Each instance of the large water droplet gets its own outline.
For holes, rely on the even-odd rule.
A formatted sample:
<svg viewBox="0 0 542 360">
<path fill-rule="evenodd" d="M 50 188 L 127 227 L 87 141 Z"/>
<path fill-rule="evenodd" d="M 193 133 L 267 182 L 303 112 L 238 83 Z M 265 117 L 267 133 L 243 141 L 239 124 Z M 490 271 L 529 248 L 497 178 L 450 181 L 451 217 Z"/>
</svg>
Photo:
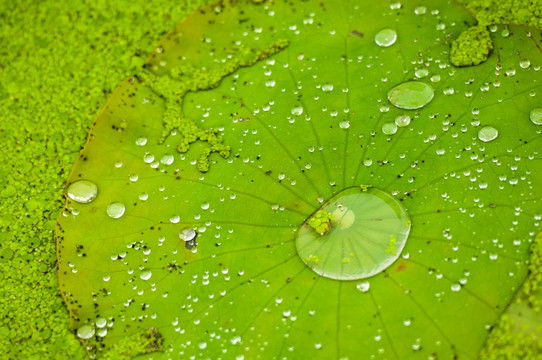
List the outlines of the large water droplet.
<svg viewBox="0 0 542 360">
<path fill-rule="evenodd" d="M 188 228 L 184 228 L 186 229 L 181 230 L 179 234 L 179 238 L 186 242 L 193 240 L 196 236 L 196 232 L 194 229 Z"/>
<path fill-rule="evenodd" d="M 404 208 L 395 198 L 383 191 L 365 186 L 348 188 L 340 192 L 325 202 L 321 208 L 308 218 L 299 230 L 295 241 L 298 254 L 306 265 L 318 274 L 329 278 L 341 280 L 352 280 L 370 277 L 382 271 L 391 265 L 399 256 L 407 240 L 411 224 L 409 217 Z"/>
<path fill-rule="evenodd" d="M 89 203 L 93 201 L 96 197 L 98 192 L 98 188 L 95 184 L 90 181 L 86 180 L 81 180 L 73 182 L 68 188 L 67 193 L 68 197 L 72 200 L 81 203 Z"/>
<path fill-rule="evenodd" d="M 125 210 L 125 208 L 124 204 L 118 202 L 114 202 L 110 204 L 109 205 L 107 209 L 107 213 L 111 218 L 116 219 L 120 218 L 124 214 Z"/>
<path fill-rule="evenodd" d="M 498 137 L 498 130 L 491 126 L 483 126 L 478 132 L 478 137 L 481 141 L 486 142 L 492 141 Z"/>
<path fill-rule="evenodd" d="M 95 330 L 93 326 L 86 324 L 87 325 L 83 325 L 77 329 L 77 336 L 82 339 L 86 340 L 91 338 L 94 336 L 95 332 Z"/>
<path fill-rule="evenodd" d="M 530 111 L 530 119 L 534 124 L 538 125 L 542 125 L 542 108 L 536 108 Z"/>
<path fill-rule="evenodd" d="M 382 47 L 388 47 L 392 45 L 396 42 L 397 38 L 397 34 L 395 30 L 389 29 L 382 29 L 375 35 L 375 39 L 374 39 L 376 44 Z"/>
<path fill-rule="evenodd" d="M 390 102 L 395 106 L 402 109 L 418 109 L 428 104 L 433 99 L 434 91 L 430 85 L 420 81 L 407 81 L 409 82 L 402 83 L 396 86 L 389 91 L 387 95 Z"/>
</svg>

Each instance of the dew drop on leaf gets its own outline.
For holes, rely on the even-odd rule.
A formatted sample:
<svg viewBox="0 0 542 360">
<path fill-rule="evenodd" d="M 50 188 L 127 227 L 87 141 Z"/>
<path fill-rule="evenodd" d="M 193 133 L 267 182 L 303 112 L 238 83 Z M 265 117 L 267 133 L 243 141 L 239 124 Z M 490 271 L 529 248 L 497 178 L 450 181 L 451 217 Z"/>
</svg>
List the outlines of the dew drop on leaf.
<svg viewBox="0 0 542 360">
<path fill-rule="evenodd" d="M 393 122 L 387 122 L 382 125 L 382 132 L 387 135 L 392 135 L 396 133 L 397 131 L 397 124 Z"/>
<path fill-rule="evenodd" d="M 418 78 L 424 78 L 428 76 L 429 72 L 427 69 L 423 68 L 415 71 L 415 76 Z"/>
<path fill-rule="evenodd" d="M 406 115 L 401 115 L 395 118 L 395 124 L 399 127 L 405 127 L 409 125 L 411 120 L 410 116 Z"/>
<path fill-rule="evenodd" d="M 340 192 L 325 202 L 323 206 L 306 220 L 299 230 L 295 241 L 298 254 L 306 265 L 318 274 L 332 279 L 343 280 L 352 280 L 370 277 L 382 271 L 391 265 L 399 256 L 406 243 L 411 226 L 410 219 L 402 204 L 386 192 L 366 186 L 348 188 Z"/>
<path fill-rule="evenodd" d="M 91 338 L 94 336 L 95 332 L 95 331 L 94 327 L 88 324 L 84 324 L 86 325 L 83 325 L 77 329 L 77 336 L 82 339 L 86 340 Z"/>
<path fill-rule="evenodd" d="M 140 279 L 145 280 L 149 280 L 152 276 L 152 272 L 149 270 L 143 270 L 140 274 Z"/>
<path fill-rule="evenodd" d="M 433 99 L 434 91 L 430 85 L 420 81 L 409 81 L 399 84 L 390 90 L 387 95 L 390 102 L 395 106 L 402 109 L 416 109 L 421 108 L 429 103 Z"/>
<path fill-rule="evenodd" d="M 397 38 L 397 34 L 395 30 L 391 29 L 382 29 L 375 35 L 375 39 L 374 39 L 376 44 L 381 47 L 388 47 L 392 45 L 396 42 Z"/>
<path fill-rule="evenodd" d="M 96 197 L 98 193 L 98 189 L 97 185 L 90 181 L 86 180 L 81 180 L 73 182 L 68 188 L 67 193 L 68 197 L 72 200 L 79 203 L 89 203 L 93 201 Z"/>
<path fill-rule="evenodd" d="M 427 10 L 425 6 L 419 6 L 415 8 L 414 13 L 417 15 L 421 15 L 425 14 Z"/>
<path fill-rule="evenodd" d="M 195 230 L 190 228 L 187 228 L 180 231 L 179 236 L 180 239 L 186 242 L 193 240 L 196 236 L 196 234 L 197 234 Z"/>
<path fill-rule="evenodd" d="M 293 116 L 294 115 L 298 116 L 302 115 L 303 111 L 303 107 L 301 106 L 297 106 L 293 108 L 292 108 L 291 112 Z"/>
<path fill-rule="evenodd" d="M 478 132 L 478 137 L 481 141 L 485 142 L 489 142 L 497 138 L 498 134 L 498 130 L 491 126 L 483 126 Z"/>
<path fill-rule="evenodd" d="M 530 120 L 536 125 L 542 125 L 542 108 L 536 108 L 530 111 Z"/>
<path fill-rule="evenodd" d="M 110 203 L 107 209 L 107 213 L 111 218 L 116 219 L 122 217 L 125 211 L 125 205 L 119 202 L 113 202 L 111 203 Z"/>
<path fill-rule="evenodd" d="M 364 293 L 368 292 L 370 287 L 370 283 L 367 281 L 360 283 L 356 285 L 356 288 L 360 291 Z"/>
<path fill-rule="evenodd" d="M 329 83 L 323 84 L 321 88 L 323 92 L 331 92 L 333 89 L 333 85 Z"/>
</svg>

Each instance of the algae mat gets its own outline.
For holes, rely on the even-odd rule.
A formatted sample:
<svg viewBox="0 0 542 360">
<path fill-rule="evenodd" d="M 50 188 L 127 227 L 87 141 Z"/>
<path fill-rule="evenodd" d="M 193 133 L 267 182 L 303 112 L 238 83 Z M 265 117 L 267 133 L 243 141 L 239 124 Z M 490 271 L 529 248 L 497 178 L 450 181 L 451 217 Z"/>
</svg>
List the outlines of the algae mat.
<svg viewBox="0 0 542 360">
<path fill-rule="evenodd" d="M 66 191 L 68 202 L 57 223 L 60 288 L 70 311 L 73 329 L 92 355 L 127 353 L 134 343 L 146 358 L 476 358 L 491 328 L 527 275 L 530 244 L 540 229 L 540 139 L 540 33 L 523 27 L 491 28 L 494 52 L 478 66 L 457 68 L 450 64 L 450 42 L 475 22 L 461 7 L 445 1 L 430 4 L 337 2 L 332 6 L 308 0 L 301 5 L 283 2 L 217 2 L 193 14 L 163 40 L 141 71 L 121 84 L 93 126 L 87 144 L 70 174 Z M 458 45 L 451 56 L 462 57 L 469 46 Z"/>
</svg>

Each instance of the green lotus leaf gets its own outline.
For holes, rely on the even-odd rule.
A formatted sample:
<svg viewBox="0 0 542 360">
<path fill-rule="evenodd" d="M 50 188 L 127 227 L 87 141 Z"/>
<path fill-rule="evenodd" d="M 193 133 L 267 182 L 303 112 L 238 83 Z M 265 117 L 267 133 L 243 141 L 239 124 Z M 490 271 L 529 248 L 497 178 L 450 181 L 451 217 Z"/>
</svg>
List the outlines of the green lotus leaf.
<svg viewBox="0 0 542 360">
<path fill-rule="evenodd" d="M 496 26 L 491 34 L 495 50 L 478 66 L 456 68 L 450 64 L 450 42 L 476 21 L 461 7 L 445 1 L 395 4 L 380 2 L 322 1 L 276 2 L 219 1 L 191 15 L 163 40 L 140 73 L 121 84 L 95 122 L 86 145 L 68 178 L 67 203 L 57 223 L 60 289 L 69 308 L 73 329 L 94 357 L 133 356 L 152 359 L 201 358 L 436 359 L 477 357 L 492 327 L 528 274 L 529 245 L 540 230 L 541 184 L 541 127 L 530 120 L 532 110 L 540 107 L 541 33 L 513 25 L 504 37 Z M 370 274 L 365 268 L 372 260 L 378 270 Z"/>
</svg>

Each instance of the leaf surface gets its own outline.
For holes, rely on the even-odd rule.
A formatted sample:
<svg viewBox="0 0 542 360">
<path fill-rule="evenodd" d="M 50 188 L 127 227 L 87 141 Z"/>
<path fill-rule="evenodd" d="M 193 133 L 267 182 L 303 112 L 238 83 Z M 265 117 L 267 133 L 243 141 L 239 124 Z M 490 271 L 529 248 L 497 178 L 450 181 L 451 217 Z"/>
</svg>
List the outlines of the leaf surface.
<svg viewBox="0 0 542 360">
<path fill-rule="evenodd" d="M 540 227 L 540 127 L 529 120 L 531 110 L 540 106 L 540 33 L 512 26 L 508 37 L 493 32 L 495 51 L 486 62 L 476 67 L 456 68 L 449 64 L 449 42 L 474 21 L 461 7 L 445 1 L 427 3 L 424 13 L 416 2 L 390 7 L 388 3 L 360 4 L 354 1 L 291 3 L 277 0 L 273 3 L 216 3 L 193 14 L 163 40 L 141 74 L 122 83 L 94 124 L 87 144 L 69 177 L 68 184 L 84 179 L 97 185 L 98 195 L 88 204 L 69 200 L 57 226 L 60 286 L 70 310 L 73 328 L 96 331 L 85 340 L 91 352 L 101 353 L 123 338 L 154 327 L 164 337 L 164 352 L 144 355 L 149 358 L 331 358 L 476 358 L 491 327 L 526 276 L 529 244 Z M 412 226 L 400 258 L 376 276 L 353 281 L 339 281 L 317 275 L 296 253 L 296 234 L 323 204 L 343 189 L 367 184 L 391 195 L 406 209 Z M 435 91 L 429 104 L 413 110 L 397 108 L 388 99 L 388 91 L 407 81 L 423 82 Z M 384 28 L 397 32 L 396 42 L 386 47 L 375 44 L 375 35 Z M 111 203 L 124 204 L 124 213 L 116 219 L 107 214 Z M 497 138 L 487 141 L 486 125 L 498 130 Z M 178 234 L 194 230 L 197 237 L 185 242 Z M 187 152 L 177 152 L 179 143 L 188 144 Z"/>
</svg>

